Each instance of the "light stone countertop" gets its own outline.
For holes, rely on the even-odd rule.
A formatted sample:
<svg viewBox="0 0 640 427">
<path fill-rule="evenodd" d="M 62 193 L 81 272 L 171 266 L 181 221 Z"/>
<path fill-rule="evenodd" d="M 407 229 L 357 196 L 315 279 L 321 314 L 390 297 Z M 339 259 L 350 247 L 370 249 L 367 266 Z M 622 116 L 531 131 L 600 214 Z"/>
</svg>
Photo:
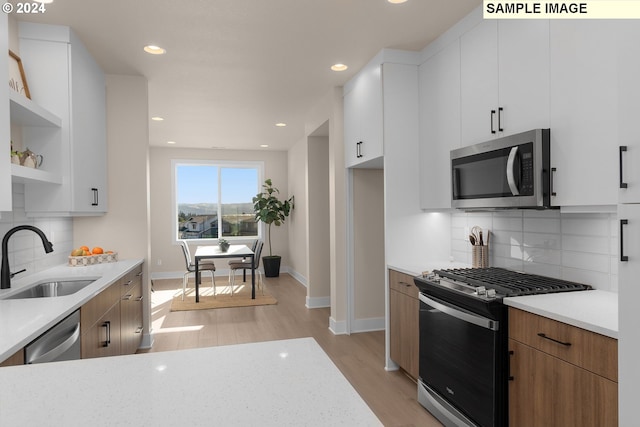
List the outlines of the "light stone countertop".
<svg viewBox="0 0 640 427">
<path fill-rule="evenodd" d="M 504 298 L 504 303 L 509 306 L 517 308 L 574 326 L 617 339 L 618 335 L 618 293 L 596 290 L 583 291 L 547 294 Z"/>
<path fill-rule="evenodd" d="M 23 426 L 45 425 L 56 426 L 116 426 L 121 425 L 144 426 L 373 426 L 382 425 L 372 411 L 313 338 L 296 339 L 195 349 L 9 367 L 0 369 L 0 425 Z"/>
<path fill-rule="evenodd" d="M 106 263 L 83 267 L 70 267 L 65 264 L 48 269 L 23 278 L 14 278 L 10 289 L 0 289 L 0 363 L 9 357 L 84 304 L 127 273 L 142 263 L 143 259 L 132 259 L 110 263 Z M 7 300 L 3 299 L 34 283 L 46 280 L 93 278 L 98 279 L 85 288 L 72 295 L 50 298 L 38 298 Z"/>
</svg>

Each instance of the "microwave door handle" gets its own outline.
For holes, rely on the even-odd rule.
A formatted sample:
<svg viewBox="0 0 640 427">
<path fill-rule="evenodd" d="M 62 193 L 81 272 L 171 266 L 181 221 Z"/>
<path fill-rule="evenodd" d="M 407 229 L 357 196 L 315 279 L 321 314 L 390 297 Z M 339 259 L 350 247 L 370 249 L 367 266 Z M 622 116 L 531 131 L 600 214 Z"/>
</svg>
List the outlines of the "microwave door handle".
<svg viewBox="0 0 640 427">
<path fill-rule="evenodd" d="M 515 162 L 518 151 L 518 146 L 512 147 L 508 157 L 506 172 L 507 182 L 511 191 L 514 196 L 519 196 L 519 190 L 517 184 L 515 180 L 514 171 Z"/>
</svg>

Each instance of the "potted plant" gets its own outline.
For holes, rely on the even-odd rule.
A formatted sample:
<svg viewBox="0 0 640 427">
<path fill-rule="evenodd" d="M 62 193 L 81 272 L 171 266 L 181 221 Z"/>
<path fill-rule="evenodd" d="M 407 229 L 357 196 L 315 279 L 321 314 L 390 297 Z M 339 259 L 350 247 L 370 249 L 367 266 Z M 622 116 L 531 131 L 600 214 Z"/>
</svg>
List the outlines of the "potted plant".
<svg viewBox="0 0 640 427">
<path fill-rule="evenodd" d="M 252 198 L 254 206 L 255 216 L 256 222 L 263 222 L 267 225 L 268 237 L 269 255 L 262 257 L 266 277 L 278 277 L 281 260 L 281 256 L 272 254 L 271 233 L 271 225 L 280 226 L 290 214 L 290 210 L 294 208 L 293 197 L 283 201 L 279 200 L 276 195 L 279 194 L 279 190 L 272 185 L 271 179 L 266 179 L 263 185 L 263 191 Z"/>
<path fill-rule="evenodd" d="M 220 238 L 218 241 L 219 249 L 220 247 L 221 252 L 226 253 L 228 250 L 230 246 L 230 242 L 223 238 Z"/>
</svg>

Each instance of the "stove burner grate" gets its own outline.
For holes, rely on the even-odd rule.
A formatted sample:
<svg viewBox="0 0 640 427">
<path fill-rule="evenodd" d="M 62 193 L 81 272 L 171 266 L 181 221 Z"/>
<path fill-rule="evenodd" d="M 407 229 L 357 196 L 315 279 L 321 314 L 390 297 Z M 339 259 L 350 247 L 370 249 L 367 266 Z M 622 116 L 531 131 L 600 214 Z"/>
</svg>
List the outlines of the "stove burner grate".
<svg viewBox="0 0 640 427">
<path fill-rule="evenodd" d="M 435 270 L 434 272 L 440 276 L 468 283 L 474 286 L 481 286 L 495 288 L 496 291 L 506 296 L 518 296 L 562 292 L 586 290 L 591 289 L 590 286 L 574 282 L 531 274 L 523 273 L 496 267 L 491 267 L 487 268 L 478 268 Z"/>
</svg>

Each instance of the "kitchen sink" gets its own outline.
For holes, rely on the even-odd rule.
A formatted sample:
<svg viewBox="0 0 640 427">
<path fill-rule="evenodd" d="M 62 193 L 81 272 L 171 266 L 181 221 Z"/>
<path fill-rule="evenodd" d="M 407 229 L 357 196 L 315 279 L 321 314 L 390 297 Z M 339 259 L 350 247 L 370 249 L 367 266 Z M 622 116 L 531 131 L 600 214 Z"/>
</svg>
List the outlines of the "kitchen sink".
<svg viewBox="0 0 640 427">
<path fill-rule="evenodd" d="M 41 282 L 20 291 L 3 299 L 17 299 L 40 298 L 65 296 L 73 294 L 81 290 L 98 279 L 79 279 L 77 280 L 62 280 Z"/>
</svg>

